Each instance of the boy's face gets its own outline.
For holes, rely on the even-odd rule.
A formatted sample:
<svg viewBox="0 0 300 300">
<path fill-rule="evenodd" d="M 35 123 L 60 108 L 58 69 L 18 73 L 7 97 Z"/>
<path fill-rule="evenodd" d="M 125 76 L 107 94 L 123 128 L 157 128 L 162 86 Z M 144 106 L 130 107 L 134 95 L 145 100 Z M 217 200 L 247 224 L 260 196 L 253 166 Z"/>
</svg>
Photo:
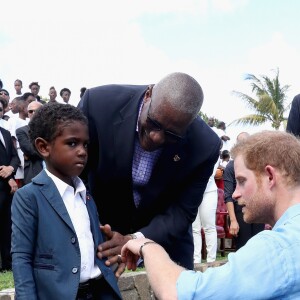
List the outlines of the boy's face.
<svg viewBox="0 0 300 300">
<path fill-rule="evenodd" d="M 50 100 L 53 101 L 56 99 L 57 95 L 57 93 L 55 89 L 51 89 L 49 92 Z"/>
<path fill-rule="evenodd" d="M 17 93 L 21 92 L 22 86 L 22 85 L 19 81 L 15 81 L 14 86 Z"/>
<path fill-rule="evenodd" d="M 88 130 L 87 125 L 83 123 L 78 121 L 74 121 L 67 126 L 63 128 L 61 134 L 55 138 L 52 142 L 48 144 L 48 149 L 47 156 L 44 158 L 46 162 L 47 168 L 50 172 L 59 178 L 67 184 L 72 185 L 72 177 L 80 175 L 84 168 L 86 164 L 88 155 L 87 152 L 87 146 L 89 141 Z"/>
<path fill-rule="evenodd" d="M 31 93 L 35 95 L 36 97 L 38 95 L 40 87 L 37 85 L 32 85 L 31 88 Z"/>
<path fill-rule="evenodd" d="M 63 101 L 66 103 L 68 103 L 70 98 L 70 93 L 68 91 L 64 91 L 62 94 Z"/>
</svg>

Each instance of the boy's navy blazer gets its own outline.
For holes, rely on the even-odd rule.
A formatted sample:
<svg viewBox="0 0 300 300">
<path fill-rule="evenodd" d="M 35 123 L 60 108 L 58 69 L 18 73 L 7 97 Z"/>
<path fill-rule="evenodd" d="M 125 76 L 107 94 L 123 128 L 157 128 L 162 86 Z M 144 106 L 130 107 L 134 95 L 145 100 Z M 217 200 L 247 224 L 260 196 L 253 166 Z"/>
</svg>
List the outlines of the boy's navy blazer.
<svg viewBox="0 0 300 300">
<path fill-rule="evenodd" d="M 79 287 L 81 261 L 79 245 L 76 234 L 67 210 L 59 193 L 53 181 L 44 170 L 38 175 L 32 179 L 32 183 L 26 185 L 15 193 L 12 205 L 12 227 L 13 231 L 12 238 L 12 247 L 13 269 L 16 291 L 16 299 L 75 299 Z M 90 217 L 91 230 L 94 238 L 94 249 L 96 257 L 97 246 L 104 241 L 99 227 L 99 221 L 96 206 L 92 198 L 87 194 L 86 206 Z M 106 266 L 103 261 L 96 258 L 96 263 L 99 267 L 104 277 L 112 288 L 112 293 L 116 299 L 122 298 L 120 294 L 115 276 L 111 269 Z M 103 299 L 110 299 L 111 295 L 107 298 L 103 294 Z"/>
</svg>

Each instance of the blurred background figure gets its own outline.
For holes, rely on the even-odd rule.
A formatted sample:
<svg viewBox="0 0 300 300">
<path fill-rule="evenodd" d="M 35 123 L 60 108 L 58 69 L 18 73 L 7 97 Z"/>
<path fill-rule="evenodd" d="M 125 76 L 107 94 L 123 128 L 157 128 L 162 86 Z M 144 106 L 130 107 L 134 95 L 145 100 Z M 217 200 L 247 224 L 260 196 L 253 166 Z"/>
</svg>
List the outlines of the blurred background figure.
<svg viewBox="0 0 300 300">
<path fill-rule="evenodd" d="M 10 119 L 8 118 L 10 117 L 5 114 L 10 110 L 10 109 L 8 105 L 9 105 L 10 95 L 9 97 L 9 92 L 5 89 L 1 88 L 0 91 L 0 99 L 4 100 L 3 101 L 3 107 L 4 111 L 3 112 L 3 116 L 2 118 L 6 120 Z"/>
<path fill-rule="evenodd" d="M 15 94 L 11 96 L 14 96 L 11 98 L 14 98 L 22 95 L 22 87 L 23 89 L 22 81 L 20 79 L 16 79 L 14 83 Z"/>
<path fill-rule="evenodd" d="M 16 130 L 21 127 L 27 125 L 29 120 L 28 117 L 28 110 L 27 112 L 28 103 L 29 102 L 25 101 L 23 97 L 16 97 L 16 104 L 18 108 L 18 113 L 16 117 L 13 117 L 9 118 L 8 123 L 8 128 L 12 137 L 16 150 L 17 148 L 18 157 L 19 155 L 20 164 L 16 172 L 15 178 L 20 188 L 23 185 L 24 173 L 24 156 L 19 144 L 16 134 Z"/>
<path fill-rule="evenodd" d="M 218 134 L 221 139 L 223 143 L 223 147 L 222 147 L 221 151 L 225 150 L 229 150 L 230 149 L 230 145 L 229 142 L 230 138 L 226 133 L 226 126 L 224 122 L 222 121 L 220 121 L 217 126 L 218 132 L 219 132 Z"/>
<path fill-rule="evenodd" d="M 1 266 L 0 271 L 6 271 L 11 269 L 11 256 L 10 252 L 11 244 L 11 203 L 13 194 L 17 189 L 17 185 L 14 179 L 15 170 L 17 170 L 19 163 L 19 159 L 10 134 L 9 131 L 2 127 L 2 123 L 8 122 L 2 119 L 4 110 L 3 105 L 5 103 L 3 99 L 0 99 L 0 168 L 0 244 Z"/>
<path fill-rule="evenodd" d="M 216 260 L 217 246 L 216 216 L 216 212 L 218 199 L 217 186 L 214 178 L 219 162 L 218 160 L 213 169 L 213 173 L 210 177 L 203 195 L 203 199 L 198 209 L 198 212 L 195 220 L 192 225 L 193 236 L 194 242 L 194 264 L 198 264 L 202 262 L 201 252 L 202 248 L 202 242 L 201 229 L 202 227 L 205 235 L 207 255 L 207 262 L 212 262 Z"/>
<path fill-rule="evenodd" d="M 293 98 L 293 100 L 291 106 L 287 123 L 286 131 L 291 133 L 299 137 L 300 135 L 300 93 Z"/>
<path fill-rule="evenodd" d="M 21 127 L 16 130 L 16 135 L 21 149 L 24 155 L 24 178 L 23 183 L 24 185 L 31 182 L 31 179 L 40 173 L 43 168 L 43 160 L 31 142 L 29 135 L 29 124 Z M 35 112 L 38 108 L 42 106 L 41 102 L 35 101 L 28 104 L 28 116 L 30 120 L 31 120 Z"/>
<path fill-rule="evenodd" d="M 50 100 L 49 98 L 49 103 L 53 103 L 57 102 L 56 98 L 57 96 L 57 92 L 54 86 L 52 86 L 51 88 L 50 86 L 49 93 Z"/>
<path fill-rule="evenodd" d="M 5 113 L 5 116 L 8 121 L 9 118 L 18 117 L 18 113 L 19 111 L 17 103 L 17 98 L 19 97 L 15 97 L 8 105 L 9 110 Z"/>
<path fill-rule="evenodd" d="M 64 88 L 60 91 L 60 95 L 62 98 L 64 103 L 68 104 L 69 102 L 69 98 L 70 100 L 71 93 L 70 89 L 66 88 Z"/>
<path fill-rule="evenodd" d="M 230 152 L 227 150 L 223 150 L 221 153 L 220 157 L 221 159 L 220 163 L 220 167 L 223 167 L 225 170 L 225 168 L 227 165 L 230 159 Z"/>
<path fill-rule="evenodd" d="M 0 97 L 0 127 L 4 128 L 4 129 L 8 130 L 8 124 L 7 119 L 6 121 L 3 117 L 4 113 L 4 107 L 6 102 L 2 99 Z"/>
<path fill-rule="evenodd" d="M 86 87 L 82 87 L 80 90 L 80 99 L 81 99 L 85 92 L 87 88 Z"/>
<path fill-rule="evenodd" d="M 223 177 L 224 183 L 224 197 L 230 220 L 230 226 L 229 230 L 230 234 L 234 236 L 236 248 L 236 251 L 245 245 L 249 239 L 265 228 L 265 224 L 254 224 L 246 223 L 243 218 L 242 208 L 232 196 L 235 190 L 236 186 L 236 182 L 234 168 L 234 160 L 230 160 L 227 165 L 224 171 Z M 248 132 L 241 132 L 237 137 L 236 144 L 246 139 L 250 136 Z"/>
<path fill-rule="evenodd" d="M 40 84 L 39 86 L 38 82 L 33 82 L 29 85 L 29 89 L 30 89 L 32 94 L 33 94 L 37 101 L 42 102 L 40 103 L 45 104 L 45 100 L 44 102 L 38 94 L 40 89 Z"/>
<path fill-rule="evenodd" d="M 37 100 L 34 95 L 35 94 L 30 93 L 32 92 L 27 92 L 25 93 L 24 93 L 22 97 L 23 97 L 23 98 L 28 104 L 32 102 L 36 102 Z"/>
</svg>

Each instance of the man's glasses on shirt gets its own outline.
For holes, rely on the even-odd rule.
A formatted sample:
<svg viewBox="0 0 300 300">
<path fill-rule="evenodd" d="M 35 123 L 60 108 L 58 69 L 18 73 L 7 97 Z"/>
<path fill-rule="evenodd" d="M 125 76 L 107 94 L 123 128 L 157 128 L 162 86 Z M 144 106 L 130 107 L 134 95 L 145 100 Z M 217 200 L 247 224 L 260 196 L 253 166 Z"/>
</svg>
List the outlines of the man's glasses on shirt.
<svg viewBox="0 0 300 300">
<path fill-rule="evenodd" d="M 149 132 L 154 131 L 163 131 L 165 136 L 167 137 L 169 141 L 174 142 L 178 142 L 184 139 L 184 136 L 181 136 L 168 130 L 165 130 L 160 123 L 152 118 L 151 118 L 150 114 L 150 110 L 151 104 L 152 99 L 150 99 L 150 102 L 147 115 L 147 120 L 148 128 L 147 128 Z"/>
</svg>

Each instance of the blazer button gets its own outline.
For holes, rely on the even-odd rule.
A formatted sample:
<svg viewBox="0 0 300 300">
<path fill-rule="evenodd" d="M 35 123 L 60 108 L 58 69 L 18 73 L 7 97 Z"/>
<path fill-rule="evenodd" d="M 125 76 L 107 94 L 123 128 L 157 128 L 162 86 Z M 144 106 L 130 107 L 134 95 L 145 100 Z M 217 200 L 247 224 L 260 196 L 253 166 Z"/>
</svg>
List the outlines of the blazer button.
<svg viewBox="0 0 300 300">
<path fill-rule="evenodd" d="M 78 272 L 78 268 L 74 267 L 73 269 L 72 267 L 72 273 L 75 274 Z"/>
<path fill-rule="evenodd" d="M 71 243 L 74 244 L 76 243 L 76 238 L 74 237 L 71 238 Z"/>
</svg>

